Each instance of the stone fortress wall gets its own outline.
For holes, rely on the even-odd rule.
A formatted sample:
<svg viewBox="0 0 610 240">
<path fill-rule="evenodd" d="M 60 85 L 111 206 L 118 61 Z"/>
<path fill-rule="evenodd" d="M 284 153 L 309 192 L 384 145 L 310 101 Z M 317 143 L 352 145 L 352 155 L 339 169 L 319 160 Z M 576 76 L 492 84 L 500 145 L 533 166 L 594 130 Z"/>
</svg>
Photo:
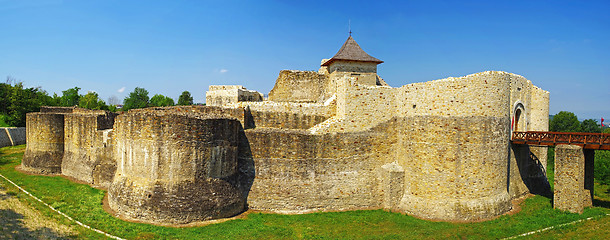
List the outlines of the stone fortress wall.
<svg viewBox="0 0 610 240">
<path fill-rule="evenodd" d="M 376 67 L 381 61 L 364 54 L 350 37 L 338 54 L 330 60 L 323 60 L 319 72 L 281 71 L 268 100 L 261 99 L 262 94 L 237 86 L 211 86 L 206 96 L 208 106 L 169 107 L 134 110 L 118 115 L 74 109 L 49 109 L 28 115 L 28 144 L 22 168 L 39 173 L 60 173 L 109 190 L 109 205 L 118 215 L 136 220 L 160 223 L 183 223 L 231 216 L 247 209 L 284 213 L 384 208 L 428 219 L 465 221 L 491 218 L 507 212 L 511 207 L 510 200 L 530 192 L 543 192 L 541 161 L 546 162 L 546 149 L 510 146 L 510 134 L 515 130 L 548 130 L 548 93 L 521 76 L 505 72 L 491 71 L 391 88 L 376 73 Z"/>
<path fill-rule="evenodd" d="M 112 152 L 114 144 L 113 137 L 113 125 L 116 114 L 99 111 L 90 111 L 92 112 L 73 113 L 64 115 L 64 150 L 61 165 L 61 172 L 62 174 L 93 185 L 108 188 L 113 179 L 116 168 L 116 164 L 112 156 Z"/>
<path fill-rule="evenodd" d="M 13 146 L 24 144 L 26 143 L 26 134 L 25 127 L 4 127 L 0 128 L 0 147 Z"/>
<path fill-rule="evenodd" d="M 117 166 L 115 176 L 108 193 L 109 206 L 119 214 L 128 218 L 156 222 L 184 223 L 233 216 L 243 211 L 245 202 L 238 187 L 233 181 L 237 176 L 238 166 L 237 155 L 238 151 L 240 122 L 235 119 L 216 116 L 212 114 L 204 115 L 154 110 L 137 110 L 118 116 L 115 123 L 116 144 L 114 151 Z"/>
</svg>

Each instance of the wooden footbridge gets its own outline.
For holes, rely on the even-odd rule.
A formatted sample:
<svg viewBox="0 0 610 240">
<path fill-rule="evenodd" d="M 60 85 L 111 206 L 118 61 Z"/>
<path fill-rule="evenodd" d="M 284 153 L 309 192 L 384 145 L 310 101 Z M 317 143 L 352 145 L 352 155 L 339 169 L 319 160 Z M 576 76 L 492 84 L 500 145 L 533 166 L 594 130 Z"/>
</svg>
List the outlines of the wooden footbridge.
<svg viewBox="0 0 610 240">
<path fill-rule="evenodd" d="M 514 144 L 542 145 L 545 146 L 555 146 L 560 144 L 575 145 L 581 146 L 584 149 L 606 150 L 610 150 L 610 134 L 604 133 L 591 133 L 569 132 L 552 132 L 530 131 L 525 132 L 513 132 L 511 140 Z"/>
<path fill-rule="evenodd" d="M 555 146 L 555 170 L 553 202 L 554 208 L 571 212 L 582 213 L 584 208 L 588 206 L 592 206 L 594 185 L 594 150 L 610 150 L 610 134 L 594 133 L 552 132 L 529 131 L 525 132 L 513 132 L 511 139 L 512 144 L 524 145 Z"/>
</svg>

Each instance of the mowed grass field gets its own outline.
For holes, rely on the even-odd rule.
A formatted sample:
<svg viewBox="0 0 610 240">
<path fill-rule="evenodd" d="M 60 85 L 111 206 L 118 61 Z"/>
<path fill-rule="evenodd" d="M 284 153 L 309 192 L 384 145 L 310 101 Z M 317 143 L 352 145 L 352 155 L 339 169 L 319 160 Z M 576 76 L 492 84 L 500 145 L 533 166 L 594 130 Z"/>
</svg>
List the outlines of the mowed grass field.
<svg viewBox="0 0 610 240">
<path fill-rule="evenodd" d="M 522 210 L 515 214 L 501 216 L 493 220 L 473 223 L 456 223 L 425 221 L 403 214 L 377 210 L 370 210 L 292 215 L 269 214 L 252 212 L 238 218 L 204 226 L 176 228 L 129 222 L 118 219 L 104 211 L 102 203 L 105 191 L 72 182 L 59 176 L 44 176 L 28 175 L 15 170 L 15 166 L 20 164 L 25 146 L 0 148 L 0 173 L 47 203 L 77 220 L 92 227 L 125 239 L 499 239 L 518 235 L 524 233 L 588 218 L 593 219 L 526 236 L 519 239 L 610 239 L 610 191 L 606 185 L 598 185 L 595 207 L 585 209 L 584 214 L 572 214 L 553 209 L 550 199 L 539 196 L 529 197 L 520 205 Z M 6 193 L 0 195 L 0 200 L 13 198 L 37 214 L 14 214 L 11 209 L 0 209 L 0 224 L 5 224 L 0 229 L 0 237 L 19 237 L 16 232 L 25 231 L 32 234 L 26 236 L 42 236 L 46 238 L 92 239 L 106 239 L 107 237 L 75 224 L 24 194 L 5 180 L 0 177 L 0 189 Z M 36 221 L 43 221 L 47 223 L 42 230 L 29 223 L 32 219 Z M 0 208 L 12 208 L 1 204 Z M 3 210 L 10 214 L 1 214 Z M 42 231 L 43 235 L 36 235 Z"/>
</svg>

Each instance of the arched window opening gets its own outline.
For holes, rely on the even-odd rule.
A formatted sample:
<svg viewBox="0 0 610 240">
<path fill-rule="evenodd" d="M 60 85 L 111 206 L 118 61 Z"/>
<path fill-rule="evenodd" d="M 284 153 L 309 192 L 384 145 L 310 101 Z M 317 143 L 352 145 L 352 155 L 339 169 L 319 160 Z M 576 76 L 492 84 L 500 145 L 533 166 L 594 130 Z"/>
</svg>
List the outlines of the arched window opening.
<svg viewBox="0 0 610 240">
<path fill-rule="evenodd" d="M 514 120 L 514 131 L 520 132 L 524 131 L 523 126 L 524 124 L 520 122 L 522 110 L 519 108 L 518 108 L 515 113 Z"/>
</svg>

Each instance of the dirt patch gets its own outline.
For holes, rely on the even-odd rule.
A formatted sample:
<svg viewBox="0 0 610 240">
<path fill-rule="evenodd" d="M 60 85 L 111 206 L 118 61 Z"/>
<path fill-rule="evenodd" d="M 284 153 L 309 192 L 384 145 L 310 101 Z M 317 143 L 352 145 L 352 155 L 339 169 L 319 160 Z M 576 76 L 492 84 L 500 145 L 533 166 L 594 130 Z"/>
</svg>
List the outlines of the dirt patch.
<svg viewBox="0 0 610 240">
<path fill-rule="evenodd" d="M 19 201 L 16 196 L 16 192 L 7 191 L 5 187 L 7 183 L 0 180 L 0 239 L 66 239 L 77 234 L 73 227 L 59 223 L 42 215 L 35 209 Z"/>
</svg>

